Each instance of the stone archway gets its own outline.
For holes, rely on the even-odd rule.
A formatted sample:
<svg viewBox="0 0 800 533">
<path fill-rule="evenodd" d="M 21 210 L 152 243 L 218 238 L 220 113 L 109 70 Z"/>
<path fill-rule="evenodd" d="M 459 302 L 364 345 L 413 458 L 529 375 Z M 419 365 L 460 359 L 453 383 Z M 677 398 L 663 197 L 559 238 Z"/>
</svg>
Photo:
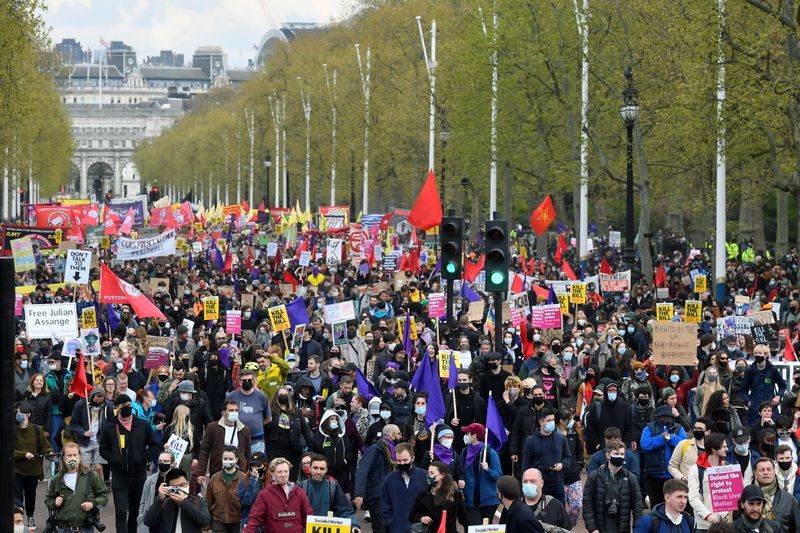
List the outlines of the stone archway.
<svg viewBox="0 0 800 533">
<path fill-rule="evenodd" d="M 106 193 L 113 193 L 113 188 L 114 170 L 110 164 L 99 160 L 90 166 L 87 173 L 87 184 L 89 191 L 95 195 L 97 201 L 103 199 Z"/>
<path fill-rule="evenodd" d="M 67 187 L 73 191 L 73 192 L 80 193 L 80 171 L 77 165 L 73 162 L 71 163 L 69 172 L 67 180 Z"/>
</svg>

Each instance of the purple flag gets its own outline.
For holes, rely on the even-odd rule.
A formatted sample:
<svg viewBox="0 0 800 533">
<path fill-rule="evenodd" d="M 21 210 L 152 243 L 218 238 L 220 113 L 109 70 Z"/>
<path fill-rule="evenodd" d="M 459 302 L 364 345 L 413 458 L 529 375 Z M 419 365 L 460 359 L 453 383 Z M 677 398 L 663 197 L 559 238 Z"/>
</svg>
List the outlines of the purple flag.
<svg viewBox="0 0 800 533">
<path fill-rule="evenodd" d="M 508 439 L 502 419 L 492 395 L 490 393 L 487 404 L 486 428 L 488 432 L 488 443 L 490 447 L 496 451 L 499 451 Z"/>
<path fill-rule="evenodd" d="M 406 313 L 404 325 L 403 330 L 403 347 L 406 352 L 408 358 L 411 359 L 413 352 L 413 340 L 411 339 L 410 328 L 410 317 L 409 313 Z"/>
<path fill-rule="evenodd" d="M 432 366 L 426 350 L 426 355 L 421 358 L 421 362 L 414 376 L 411 381 L 411 383 L 417 391 L 424 391 L 428 393 L 427 405 L 425 418 L 428 426 L 442 419 L 446 412 L 442 395 L 437 360 Z"/>
<path fill-rule="evenodd" d="M 356 382 L 358 393 L 364 396 L 369 400 L 375 397 L 379 397 L 380 399 L 380 394 L 373 384 L 366 379 L 361 370 L 357 368 L 356 371 Z"/>
<path fill-rule="evenodd" d="M 190 249 L 188 259 L 188 269 L 190 270 L 194 270 L 194 264 L 193 255 Z"/>
<path fill-rule="evenodd" d="M 553 286 L 551 284 L 548 295 L 547 304 L 554 304 L 559 303 L 558 299 L 554 290 Z"/>
<path fill-rule="evenodd" d="M 466 299 L 470 302 L 475 302 L 481 300 L 481 297 L 473 290 L 471 288 L 469 284 L 465 282 L 462 282 L 461 292 L 461 296 Z"/>
<path fill-rule="evenodd" d="M 108 318 L 108 324 L 110 329 L 112 333 L 119 326 L 120 322 L 120 317 L 117 313 L 113 308 L 111 304 L 107 304 L 106 307 Z"/>
<path fill-rule="evenodd" d="M 448 388 L 452 390 L 458 388 L 458 369 L 456 365 L 454 353 L 451 353 L 449 367 Z"/>
<path fill-rule="evenodd" d="M 230 368 L 230 352 L 228 346 L 224 346 L 219 349 L 219 358 L 221 362 L 225 368 Z"/>
<path fill-rule="evenodd" d="M 304 301 L 302 298 L 297 298 L 290 303 L 286 304 L 286 308 L 292 328 L 293 328 L 301 324 L 308 324 L 309 320 Z"/>
</svg>

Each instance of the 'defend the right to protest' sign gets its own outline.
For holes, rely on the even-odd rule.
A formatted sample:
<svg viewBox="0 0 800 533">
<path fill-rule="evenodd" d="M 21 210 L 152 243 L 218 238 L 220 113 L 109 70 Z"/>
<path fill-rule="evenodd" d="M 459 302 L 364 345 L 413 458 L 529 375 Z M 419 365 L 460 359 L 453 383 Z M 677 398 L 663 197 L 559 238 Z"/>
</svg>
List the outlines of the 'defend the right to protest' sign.
<svg viewBox="0 0 800 533">
<path fill-rule="evenodd" d="M 713 512 L 725 512 L 737 510 L 737 502 L 743 490 L 743 482 L 741 470 L 739 464 L 727 465 L 707 468 L 705 474 L 708 481 Z"/>
<path fill-rule="evenodd" d="M 661 322 L 655 321 L 653 325 L 653 340 L 651 361 L 656 364 L 669 365 L 695 365 L 697 361 L 697 325 L 693 323 L 675 322 Z"/>
</svg>

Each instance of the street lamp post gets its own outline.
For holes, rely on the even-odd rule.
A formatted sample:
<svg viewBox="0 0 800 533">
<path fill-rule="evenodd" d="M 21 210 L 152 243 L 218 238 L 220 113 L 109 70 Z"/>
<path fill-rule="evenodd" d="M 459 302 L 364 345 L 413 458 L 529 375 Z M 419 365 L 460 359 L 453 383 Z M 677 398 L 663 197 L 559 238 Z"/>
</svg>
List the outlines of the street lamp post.
<svg viewBox="0 0 800 533">
<path fill-rule="evenodd" d="M 634 243 L 635 239 L 634 226 L 634 195 L 633 172 L 633 131 L 640 109 L 637 100 L 637 92 L 634 86 L 630 69 L 625 69 L 625 76 L 627 80 L 627 85 L 623 92 L 623 102 L 619 111 L 625 123 L 627 134 L 627 168 L 626 199 L 625 242 L 624 260 L 627 265 L 632 268 L 635 261 Z"/>
<path fill-rule="evenodd" d="M 266 172 L 265 191 L 265 206 L 268 207 L 270 206 L 270 186 L 269 182 L 270 178 L 270 170 L 272 162 L 271 153 L 268 148 L 265 156 L 264 163 Z"/>
<path fill-rule="evenodd" d="M 443 126 L 439 133 L 439 137 L 442 145 L 442 149 L 440 185 L 440 195 L 443 206 L 445 203 L 445 188 L 446 172 L 445 174 L 446 166 L 446 156 L 445 156 L 447 144 L 449 137 L 449 132 L 443 124 Z"/>
</svg>

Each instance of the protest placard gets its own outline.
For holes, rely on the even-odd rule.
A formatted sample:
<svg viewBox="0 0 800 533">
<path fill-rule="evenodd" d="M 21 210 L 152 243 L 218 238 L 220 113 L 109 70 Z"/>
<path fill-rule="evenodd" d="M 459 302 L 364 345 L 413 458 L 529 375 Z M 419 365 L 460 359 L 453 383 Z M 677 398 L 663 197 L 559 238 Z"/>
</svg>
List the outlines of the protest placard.
<svg viewBox="0 0 800 533">
<path fill-rule="evenodd" d="M 334 345 L 339 346 L 348 345 L 347 322 L 338 322 L 332 324 L 332 333 L 333 337 Z"/>
<path fill-rule="evenodd" d="M 202 299 L 202 303 L 204 308 L 204 320 L 219 320 L 219 296 L 213 296 L 211 297 L 207 297 Z"/>
<path fill-rule="evenodd" d="M 86 355 L 101 355 L 100 336 L 99 329 L 95 328 L 90 328 L 88 329 L 80 329 L 80 336 L 81 346 L 82 352 Z"/>
<path fill-rule="evenodd" d="M 277 333 L 281 332 L 290 328 L 291 326 L 287 310 L 285 305 L 280 305 L 268 309 L 269 316 L 273 331 Z"/>
<path fill-rule="evenodd" d="M 23 304 L 24 298 L 22 294 L 15 294 L 15 316 L 19 317 L 23 315 L 24 303 Z"/>
<path fill-rule="evenodd" d="M 631 270 L 627 270 L 627 271 L 610 274 L 606 274 L 600 273 L 599 275 L 601 292 L 623 292 L 630 289 L 631 281 Z"/>
<path fill-rule="evenodd" d="M 169 351 L 167 348 L 159 346 L 149 346 L 144 364 L 144 368 L 147 369 L 157 368 L 161 366 L 165 366 L 167 364 L 169 356 Z"/>
<path fill-rule="evenodd" d="M 763 344 L 769 345 L 777 340 L 776 333 L 769 325 L 754 325 L 751 329 L 751 334 L 754 345 Z"/>
<path fill-rule="evenodd" d="M 468 320 L 471 322 L 478 322 L 482 321 L 485 307 L 485 300 L 478 300 L 469 304 L 468 315 Z"/>
<path fill-rule="evenodd" d="M 28 339 L 76 338 L 78 334 L 78 321 L 75 303 L 43 304 L 30 304 L 24 306 L 25 319 Z"/>
<path fill-rule="evenodd" d="M 733 464 L 707 468 L 705 474 L 708 482 L 712 511 L 716 513 L 723 512 L 734 511 L 738 509 L 737 504 L 740 496 L 743 490 L 743 481 L 741 468 L 737 462 Z"/>
<path fill-rule="evenodd" d="M 181 460 L 188 448 L 188 441 L 179 437 L 173 433 L 168 440 L 166 445 L 166 449 L 171 452 L 174 458 L 176 464 L 180 464 Z"/>
<path fill-rule="evenodd" d="M 15 270 L 17 272 L 27 271 L 36 269 L 35 259 L 33 253 L 32 241 L 30 235 L 28 235 L 10 241 Z"/>
<path fill-rule="evenodd" d="M 326 305 L 323 309 L 324 322 L 330 324 L 337 322 L 346 321 L 355 319 L 355 308 L 352 300 L 348 300 L 340 303 Z"/>
<path fill-rule="evenodd" d="M 586 290 L 587 284 L 583 283 L 573 282 L 569 287 L 570 294 L 570 298 L 569 303 L 574 304 L 586 304 Z"/>
<path fill-rule="evenodd" d="M 608 243 L 610 248 L 615 248 L 619 249 L 621 246 L 621 231 L 609 230 L 609 239 Z"/>
<path fill-rule="evenodd" d="M 242 315 L 241 310 L 230 310 L 226 312 L 226 333 L 231 334 L 241 334 L 242 329 L 241 324 Z"/>
<path fill-rule="evenodd" d="M 292 342 L 292 349 L 299 349 L 302 347 L 303 337 L 305 330 L 306 324 L 300 324 L 295 326 L 293 331 Z"/>
<path fill-rule="evenodd" d="M 702 318 L 702 302 L 695 300 L 687 300 L 685 303 L 685 307 L 684 320 L 687 322 L 697 323 L 701 322 Z"/>
<path fill-rule="evenodd" d="M 569 314 L 569 294 L 565 293 L 555 293 L 559 303 L 561 314 L 565 315 Z"/>
<path fill-rule="evenodd" d="M 754 325 L 767 325 L 775 323 L 775 316 L 771 310 L 765 310 L 767 311 L 752 312 L 749 316 L 753 321 Z"/>
<path fill-rule="evenodd" d="M 306 526 L 305 533 L 350 533 L 351 529 L 351 520 L 346 518 L 342 518 L 330 516 L 320 516 L 308 515 L 306 521 Z"/>
<path fill-rule="evenodd" d="M 656 364 L 694 366 L 697 362 L 697 327 L 694 323 L 676 322 L 657 322 L 653 323 L 653 340 L 651 361 Z"/>
<path fill-rule="evenodd" d="M 656 320 L 662 322 L 671 321 L 674 315 L 674 307 L 672 303 L 657 303 L 656 306 Z"/>
<path fill-rule="evenodd" d="M 548 304 L 550 305 L 534 306 L 531 310 L 531 323 L 533 328 L 547 329 L 562 328 L 562 323 L 561 308 L 559 304 Z"/>
<path fill-rule="evenodd" d="M 64 275 L 64 281 L 79 284 L 88 284 L 91 265 L 92 252 L 89 250 L 82 250 L 72 249 L 67 252 Z"/>
<path fill-rule="evenodd" d="M 86 329 L 97 328 L 97 317 L 96 310 L 94 306 L 83 309 L 81 313 L 81 328 Z"/>
<path fill-rule="evenodd" d="M 311 259 L 311 252 L 309 251 L 303 251 L 300 253 L 299 264 L 300 266 L 304 267 L 308 267 L 310 263 Z"/>
<path fill-rule="evenodd" d="M 428 306 L 427 304 L 428 316 L 431 318 L 440 318 L 446 316 L 446 297 L 444 293 L 432 293 L 428 295 Z"/>
<path fill-rule="evenodd" d="M 694 292 L 698 293 L 702 293 L 707 291 L 707 276 L 704 274 L 696 274 L 693 279 L 694 283 Z"/>
</svg>

